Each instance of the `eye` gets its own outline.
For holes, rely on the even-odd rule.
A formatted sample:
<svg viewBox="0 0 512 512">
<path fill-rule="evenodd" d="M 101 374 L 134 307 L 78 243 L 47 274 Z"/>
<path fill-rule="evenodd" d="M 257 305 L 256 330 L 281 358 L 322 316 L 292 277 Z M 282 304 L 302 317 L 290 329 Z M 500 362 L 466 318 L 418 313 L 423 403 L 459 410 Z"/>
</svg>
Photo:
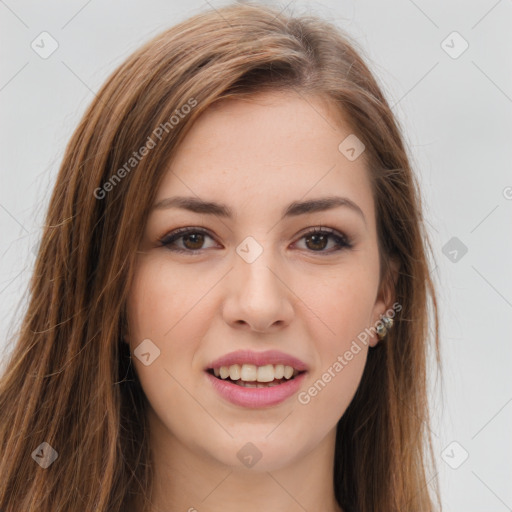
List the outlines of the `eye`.
<svg viewBox="0 0 512 512">
<path fill-rule="evenodd" d="M 204 242 L 204 237 L 213 238 L 204 230 L 200 228 L 181 228 L 172 232 L 159 241 L 161 244 L 174 252 L 187 253 L 193 253 L 204 248 L 200 247 Z M 186 244 L 185 248 L 179 247 L 173 247 L 176 241 L 182 239 L 183 239 L 183 244 Z"/>
<path fill-rule="evenodd" d="M 193 255 L 204 249 L 202 246 L 206 237 L 212 239 L 214 238 L 201 228 L 180 228 L 170 233 L 160 240 L 161 245 L 166 247 L 173 252 L 186 253 Z M 330 228 L 319 227 L 314 228 L 303 235 L 300 240 L 305 239 L 307 247 L 312 249 L 308 252 L 327 253 L 336 252 L 347 248 L 351 248 L 352 244 L 346 236 Z M 324 250 L 331 238 L 334 242 L 334 250 L 328 251 Z M 176 242 L 182 239 L 183 246 L 176 246 Z"/>
<path fill-rule="evenodd" d="M 310 252 L 329 253 L 336 252 L 347 248 L 351 248 L 352 244 L 346 236 L 330 228 L 318 227 L 319 228 L 314 228 L 306 233 L 300 238 L 306 240 L 306 245 L 313 250 Z M 334 240 L 334 250 L 328 251 L 323 250 L 328 244 L 329 239 Z"/>
</svg>

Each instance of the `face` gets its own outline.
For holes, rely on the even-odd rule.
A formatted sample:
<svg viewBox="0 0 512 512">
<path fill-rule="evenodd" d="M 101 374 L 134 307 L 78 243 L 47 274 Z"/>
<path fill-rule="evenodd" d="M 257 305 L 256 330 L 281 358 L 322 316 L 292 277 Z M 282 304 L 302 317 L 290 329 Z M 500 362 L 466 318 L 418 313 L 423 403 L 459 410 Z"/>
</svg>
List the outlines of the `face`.
<svg viewBox="0 0 512 512">
<path fill-rule="evenodd" d="M 244 470 L 245 455 L 262 456 L 253 470 L 270 471 L 282 468 L 315 449 L 334 429 L 351 401 L 360 382 L 369 346 L 378 343 L 375 334 L 362 343 L 358 336 L 373 325 L 389 307 L 381 289 L 374 204 L 363 152 L 355 161 L 337 148 L 353 131 L 322 99 L 281 92 L 260 94 L 248 100 L 223 100 L 206 111 L 187 134 L 170 164 L 155 201 L 161 205 L 150 212 L 127 305 L 130 343 L 135 369 L 150 404 L 151 429 L 174 446 L 210 460 Z M 241 358 L 266 369 L 259 374 L 264 381 L 269 369 L 280 372 L 276 364 L 280 362 L 297 369 L 302 361 L 302 373 L 285 383 L 259 388 L 241 386 L 216 377 L 210 369 L 217 359 L 240 350 L 251 352 Z M 164 200 L 178 196 L 222 204 L 231 216 L 207 210 L 193 211 Z M 294 207 L 285 215 L 291 204 L 335 196 L 346 202 L 321 210 Z M 237 369 L 227 364 L 229 376 L 237 379 Z M 250 365 L 245 369 L 245 380 L 254 379 Z M 278 350 L 276 359 L 261 353 Z"/>
</svg>

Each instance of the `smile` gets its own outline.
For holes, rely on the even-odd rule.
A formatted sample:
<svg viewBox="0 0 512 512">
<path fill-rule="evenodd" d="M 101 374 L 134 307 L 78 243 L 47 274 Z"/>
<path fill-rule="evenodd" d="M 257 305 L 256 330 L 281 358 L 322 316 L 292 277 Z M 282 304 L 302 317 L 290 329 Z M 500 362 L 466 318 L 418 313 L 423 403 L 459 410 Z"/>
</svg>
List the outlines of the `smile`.
<svg viewBox="0 0 512 512">
<path fill-rule="evenodd" d="M 228 402 L 237 406 L 247 408 L 260 408 L 274 406 L 280 404 L 294 395 L 299 392 L 307 372 L 294 370 L 290 379 L 285 377 L 267 382 L 260 382 L 256 380 L 248 381 L 242 379 L 232 380 L 230 376 L 223 379 L 220 375 L 220 367 L 219 370 L 219 376 L 215 376 L 214 369 L 209 369 L 204 373 L 216 394 Z M 280 371 L 280 368 L 273 368 L 274 375 Z"/>
<path fill-rule="evenodd" d="M 302 372 L 290 366 L 279 364 L 275 365 L 269 364 L 262 366 L 258 366 L 251 364 L 234 364 L 229 366 L 222 366 L 208 370 L 209 373 L 220 379 L 229 381 L 239 386 L 257 388 L 278 386 L 284 382 L 291 380 Z"/>
</svg>

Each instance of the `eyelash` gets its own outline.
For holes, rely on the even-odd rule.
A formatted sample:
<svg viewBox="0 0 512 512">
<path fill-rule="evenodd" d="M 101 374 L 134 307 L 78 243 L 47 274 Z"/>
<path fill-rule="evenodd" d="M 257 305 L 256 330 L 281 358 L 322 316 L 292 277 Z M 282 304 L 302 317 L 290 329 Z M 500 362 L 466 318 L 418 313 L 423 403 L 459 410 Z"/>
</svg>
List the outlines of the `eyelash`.
<svg viewBox="0 0 512 512">
<path fill-rule="evenodd" d="M 214 239 L 208 232 L 201 228 L 180 228 L 170 233 L 158 240 L 161 245 L 174 252 L 181 253 L 185 253 L 191 255 L 196 255 L 207 249 L 199 249 L 195 250 L 172 247 L 171 246 L 175 241 L 189 234 L 202 234 Z M 315 234 L 324 234 L 334 239 L 336 243 L 336 249 L 328 251 L 323 250 L 317 251 L 310 250 L 309 253 L 326 254 L 331 254 L 346 249 L 352 248 L 352 242 L 344 235 L 330 228 L 318 227 L 319 228 L 314 228 L 301 236 L 300 240 L 308 236 Z"/>
</svg>

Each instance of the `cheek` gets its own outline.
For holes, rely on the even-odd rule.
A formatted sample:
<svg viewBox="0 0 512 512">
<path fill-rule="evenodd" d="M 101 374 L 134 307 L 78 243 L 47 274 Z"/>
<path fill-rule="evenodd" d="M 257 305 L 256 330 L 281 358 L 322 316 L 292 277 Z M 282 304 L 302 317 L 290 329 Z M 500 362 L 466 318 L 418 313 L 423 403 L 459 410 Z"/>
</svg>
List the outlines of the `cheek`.
<svg viewBox="0 0 512 512">
<path fill-rule="evenodd" d="M 360 288 L 356 290 L 346 287 L 336 292 L 332 290 L 324 295 L 318 309 L 322 314 L 322 320 L 330 329 L 323 329 L 324 335 L 315 337 L 319 359 L 297 397 L 299 407 L 303 409 L 303 418 L 306 423 L 314 423 L 334 426 L 343 415 L 353 398 L 360 383 L 366 362 L 368 351 L 368 343 L 360 336 L 368 326 L 368 319 L 372 311 L 371 295 Z M 311 328 L 310 336 L 314 335 Z"/>
<path fill-rule="evenodd" d="M 200 290 L 194 290 L 194 286 L 190 280 L 180 278 L 180 273 L 161 264 L 154 258 L 148 257 L 139 264 L 131 287 L 127 304 L 127 313 L 129 322 L 132 344 L 141 339 L 148 338 L 160 340 L 160 343 L 175 337 L 174 333 L 180 329 L 180 323 L 197 301 Z"/>
<path fill-rule="evenodd" d="M 300 315 L 310 318 L 306 325 L 309 339 L 315 340 L 317 353 L 319 358 L 305 386 L 304 392 L 298 398 L 299 402 L 309 409 L 310 417 L 324 418 L 327 422 L 338 420 L 347 408 L 359 385 L 365 366 L 368 350 L 368 340 L 367 329 L 369 328 L 376 297 L 378 284 L 378 269 L 367 262 L 339 268 L 317 286 L 311 289 L 311 284 L 307 279 L 302 290 L 303 301 L 306 305 Z"/>
<path fill-rule="evenodd" d="M 294 290 L 302 300 L 297 302 L 297 307 L 303 308 L 301 312 L 297 312 L 299 317 L 308 318 L 309 339 L 314 340 L 321 344 L 318 352 L 327 356 L 331 361 L 334 354 L 342 353 L 350 347 L 351 342 L 355 339 L 369 327 L 376 301 L 378 286 L 378 267 L 374 268 L 371 262 L 354 262 L 349 265 L 340 266 L 330 272 L 319 281 L 313 279 L 309 276 L 301 278 Z M 328 363 L 324 358 L 323 363 Z"/>
<path fill-rule="evenodd" d="M 187 391 L 192 388 L 193 379 L 191 370 L 194 356 L 200 341 L 204 336 L 201 330 L 204 324 L 194 319 L 194 307 L 199 308 L 198 300 L 206 291 L 193 288 L 189 280 L 187 280 L 149 258 L 138 266 L 127 301 L 127 312 L 133 365 L 144 392 L 153 410 L 157 412 L 158 419 L 175 431 L 179 431 L 179 420 L 181 413 L 177 415 L 176 411 L 185 411 L 189 414 L 201 416 L 202 412 L 200 406 L 196 404 Z M 147 353 L 151 354 L 147 358 L 143 355 Z M 137 349 L 144 346 L 144 350 Z"/>
<path fill-rule="evenodd" d="M 342 352 L 321 370 L 310 376 L 302 391 L 297 395 L 297 400 L 303 410 L 303 416 L 305 420 L 309 420 L 314 423 L 334 426 L 343 415 L 351 402 L 360 383 L 366 361 L 367 348 L 363 347 L 356 354 L 351 352 L 350 361 Z"/>
<path fill-rule="evenodd" d="M 155 394 L 160 394 L 162 389 L 176 386 L 172 376 L 175 372 L 173 365 L 176 361 L 186 362 L 190 367 L 190 360 L 195 349 L 195 339 L 201 338 L 194 330 L 194 323 L 189 321 L 187 314 L 197 300 L 194 293 L 186 293 L 182 288 L 184 284 L 175 278 L 171 278 L 171 274 L 149 258 L 138 266 L 127 301 L 127 312 L 129 331 L 129 338 L 134 366 L 148 398 Z M 187 370 L 183 369 L 181 373 L 187 375 Z M 183 375 L 178 375 L 182 381 Z M 195 328 L 199 327 L 196 321 Z"/>
</svg>

